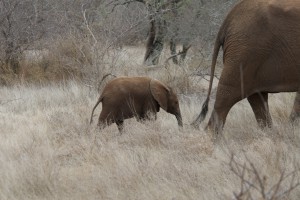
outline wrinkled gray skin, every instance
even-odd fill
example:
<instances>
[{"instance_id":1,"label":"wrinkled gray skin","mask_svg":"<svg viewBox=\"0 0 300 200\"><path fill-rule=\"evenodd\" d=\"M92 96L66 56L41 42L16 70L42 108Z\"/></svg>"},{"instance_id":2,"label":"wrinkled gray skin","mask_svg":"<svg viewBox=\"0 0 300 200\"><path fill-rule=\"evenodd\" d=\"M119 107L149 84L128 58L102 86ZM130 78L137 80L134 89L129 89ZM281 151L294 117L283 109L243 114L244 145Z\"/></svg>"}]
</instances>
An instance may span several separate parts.
<instances>
[{"instance_id":1,"label":"wrinkled gray skin","mask_svg":"<svg viewBox=\"0 0 300 200\"><path fill-rule=\"evenodd\" d=\"M161 82L157 80L146 77L121 77L114 79L107 84L92 111L90 123L92 123L92 119L94 111L100 102L102 102L102 110L99 117L98 126L102 128L113 123L116 123L120 132L122 132L124 119L135 117L139 120L149 119L150 115L154 115L155 119L160 107L169 113L175 115L179 126L183 127L181 113L177 96L172 89Z\"/></svg>"},{"instance_id":2,"label":"wrinkled gray skin","mask_svg":"<svg viewBox=\"0 0 300 200\"><path fill-rule=\"evenodd\" d=\"M223 70L218 84L215 104L210 118L206 128L211 130L216 133L221 131L225 123L227 115L232 106L242 99L246 98L250 104L255 115L257 121L261 127L272 127L272 120L269 112L268 99L268 93L287 92L298 92L290 118L292 122L299 116L300 110L300 5L300 1L290 0L241 0L230 12L224 21L219 31L215 44L211 69L211 74L208 94L207 98L202 107L202 111L192 125L197 126L203 121L207 113L209 100L218 52L221 46L223 47Z\"/></svg>"}]
</instances>

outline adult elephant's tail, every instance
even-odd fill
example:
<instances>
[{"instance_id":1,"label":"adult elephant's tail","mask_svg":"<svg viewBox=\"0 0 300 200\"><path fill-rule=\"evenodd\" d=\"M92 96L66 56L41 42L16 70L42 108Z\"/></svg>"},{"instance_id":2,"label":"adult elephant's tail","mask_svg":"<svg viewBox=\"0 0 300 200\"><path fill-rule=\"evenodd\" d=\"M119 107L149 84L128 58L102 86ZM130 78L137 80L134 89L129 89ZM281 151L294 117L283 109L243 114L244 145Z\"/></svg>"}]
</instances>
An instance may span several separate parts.
<instances>
[{"instance_id":1,"label":"adult elephant's tail","mask_svg":"<svg viewBox=\"0 0 300 200\"><path fill-rule=\"evenodd\" d=\"M198 127L200 123L204 120L207 114L208 110L208 106L211 92L212 88L213 81L214 77L215 69L216 64L219 51L221 46L223 45L224 41L223 29L222 26L218 34L217 38L215 42L213 55L212 59L211 70L209 86L207 98L206 99L202 106L202 109L199 115L198 116L191 125L195 127ZM223 25L224 27L224 24Z\"/></svg>"}]
</instances>

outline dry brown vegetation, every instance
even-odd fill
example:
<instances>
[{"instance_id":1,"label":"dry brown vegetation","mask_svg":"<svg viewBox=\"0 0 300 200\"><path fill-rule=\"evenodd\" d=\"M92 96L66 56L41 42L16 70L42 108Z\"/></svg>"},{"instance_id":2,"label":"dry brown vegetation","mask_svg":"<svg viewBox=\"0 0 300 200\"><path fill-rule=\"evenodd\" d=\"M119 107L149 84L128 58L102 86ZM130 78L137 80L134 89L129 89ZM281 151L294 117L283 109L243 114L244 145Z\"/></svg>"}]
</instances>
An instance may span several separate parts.
<instances>
[{"instance_id":1,"label":"dry brown vegetation","mask_svg":"<svg viewBox=\"0 0 300 200\"><path fill-rule=\"evenodd\" d=\"M271 113L274 121L274 129L259 130L248 102L242 101L231 110L223 134L215 139L209 133L203 131L204 124L199 131L188 126L198 113L206 94L207 82L198 76L189 76L197 67L187 65L183 68L178 66L162 64L156 67L142 68L139 60L142 56L142 48L128 47L119 52L112 52L108 63L114 63L114 68L109 71L117 75L145 75L159 79L173 86L179 94L185 128L179 132L175 117L163 111L159 112L157 121L147 121L139 124L135 119L125 120L125 133L120 135L115 124L100 131L95 124L89 125L90 112L98 96L98 87L89 85L83 81L62 79L63 81L39 85L21 84L0 87L0 199L7 199L205 199L299 199L300 195L298 170L300 158L300 133L299 125L292 126L288 122L288 116L292 106L294 94L288 93L271 95L270 102ZM263 181L264 193L260 189ZM96 112L100 112L100 107Z\"/></svg>"},{"instance_id":2,"label":"dry brown vegetation","mask_svg":"<svg viewBox=\"0 0 300 200\"><path fill-rule=\"evenodd\" d=\"M105 1L40 1L0 0L0 6L9 6L0 15L0 19L7 19L1 30L6 32L10 37L0 41L2 49L10 47L5 41L15 41L15 45L22 47L20 51L9 53L20 53L18 67L8 66L14 63L0 61L0 199L134 199L210 199L294 199L300 199L299 174L300 150L300 135L299 122L292 126L288 121L295 93L270 94L270 109L274 124L274 128L262 130L258 128L252 111L247 101L242 101L233 107L228 116L223 134L216 137L203 130L208 120L207 118L198 131L189 125L198 115L205 97L208 83L211 49L218 25L222 21L222 17L236 0L232 0L221 2L216 0L204 1L186 1L180 12L181 18L174 21L179 26L183 39L187 39L193 43L184 62L180 65L173 65L167 41L157 66L146 66L142 65L144 57L148 14L145 8L135 2L129 6L119 6L125 1L108 1L120 3L111 14ZM93 125L88 124L91 111L104 85L112 76L102 79L107 73L119 76L148 76L159 80L173 87L179 96L184 125L184 129L179 131L175 117L161 110L156 121L147 121L140 123L133 119L125 120L125 133L120 135L115 124L100 131L95 125L102 106L96 110ZM48 37L40 41L35 37L27 36L39 36L39 28L46 28ZM18 41L30 41L31 46L24 47ZM37 26L29 32L27 22ZM8 56L2 51L1 58ZM222 69L217 68L217 77ZM214 87L219 81L215 78ZM214 102L213 95L210 110ZM10 12L16 10L21 12Z\"/></svg>"}]
</instances>

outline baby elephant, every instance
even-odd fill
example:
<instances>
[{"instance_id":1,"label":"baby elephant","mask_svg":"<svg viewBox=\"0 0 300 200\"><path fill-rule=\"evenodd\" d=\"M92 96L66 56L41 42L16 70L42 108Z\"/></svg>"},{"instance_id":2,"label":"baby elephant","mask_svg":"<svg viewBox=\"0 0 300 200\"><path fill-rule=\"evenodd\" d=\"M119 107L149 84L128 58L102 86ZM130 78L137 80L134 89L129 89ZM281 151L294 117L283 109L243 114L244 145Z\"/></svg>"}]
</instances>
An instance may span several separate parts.
<instances>
[{"instance_id":1,"label":"baby elephant","mask_svg":"<svg viewBox=\"0 0 300 200\"><path fill-rule=\"evenodd\" d=\"M159 111L160 107L167 112L176 116L179 126L183 127L182 119L177 96L172 89L161 82L157 80L146 77L121 77L114 79L107 84L92 111L90 123L92 123L92 120L94 111L100 102L102 102L102 110L99 118L98 125L102 128L113 123L116 123L120 132L122 131L124 119L135 117L139 120L149 119L149 114L153 114L156 120L156 113Z\"/></svg>"}]
</instances>

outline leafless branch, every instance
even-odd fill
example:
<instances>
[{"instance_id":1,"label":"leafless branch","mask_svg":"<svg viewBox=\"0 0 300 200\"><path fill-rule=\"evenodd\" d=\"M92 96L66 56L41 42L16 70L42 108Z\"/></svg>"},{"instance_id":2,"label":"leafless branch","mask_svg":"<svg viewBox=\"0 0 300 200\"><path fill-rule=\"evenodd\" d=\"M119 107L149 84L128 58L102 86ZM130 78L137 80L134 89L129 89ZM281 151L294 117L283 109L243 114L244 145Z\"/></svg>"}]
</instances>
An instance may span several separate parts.
<instances>
[{"instance_id":1,"label":"leafless branch","mask_svg":"<svg viewBox=\"0 0 300 200\"><path fill-rule=\"evenodd\" d=\"M190 76L199 76L203 79L207 81L211 81L210 80L205 78L205 76L210 76L210 74L208 73L198 72L194 72L189 75ZM220 78L216 75L214 75L215 78L219 80Z\"/></svg>"},{"instance_id":2,"label":"leafless branch","mask_svg":"<svg viewBox=\"0 0 300 200\"><path fill-rule=\"evenodd\" d=\"M85 25L88 31L92 37L94 41L94 44L98 44L96 43L98 42L92 30L90 29L89 24L86 18L86 9L83 9L84 5L83 3L82 6L82 14L84 22Z\"/></svg>"},{"instance_id":3,"label":"leafless branch","mask_svg":"<svg viewBox=\"0 0 300 200\"><path fill-rule=\"evenodd\" d=\"M116 8L116 7L124 5L127 5L134 2L139 2L144 4L147 3L143 0L129 0L122 2L117 0L117 1L114 0L110 2L106 5L108 6L112 6L112 8L110 12L111 13L113 13Z\"/></svg>"},{"instance_id":4,"label":"leafless branch","mask_svg":"<svg viewBox=\"0 0 300 200\"><path fill-rule=\"evenodd\" d=\"M185 53L186 52L181 51L176 54L172 55L168 58L166 60L164 64L167 65L169 61L169 60L173 58L181 55ZM187 51L191 46L190 44L187 48Z\"/></svg>"},{"instance_id":5,"label":"leafless branch","mask_svg":"<svg viewBox=\"0 0 300 200\"><path fill-rule=\"evenodd\" d=\"M279 179L275 183L271 188L266 182L267 177L260 174L259 171L253 162L245 155L246 163L242 164L238 163L235 159L234 155L232 153L229 165L231 170L236 176L240 178L241 182L240 191L234 194L235 199L239 200L244 199L253 199L253 189L257 191L261 198L267 200L278 200L288 196L291 192L300 185L299 178L297 173L299 172L299 168L297 168L290 173L286 174L285 175L285 171L281 171ZM289 182L289 187L284 189L283 184L284 182ZM295 180L297 176L297 181Z\"/></svg>"}]
</instances>

